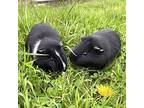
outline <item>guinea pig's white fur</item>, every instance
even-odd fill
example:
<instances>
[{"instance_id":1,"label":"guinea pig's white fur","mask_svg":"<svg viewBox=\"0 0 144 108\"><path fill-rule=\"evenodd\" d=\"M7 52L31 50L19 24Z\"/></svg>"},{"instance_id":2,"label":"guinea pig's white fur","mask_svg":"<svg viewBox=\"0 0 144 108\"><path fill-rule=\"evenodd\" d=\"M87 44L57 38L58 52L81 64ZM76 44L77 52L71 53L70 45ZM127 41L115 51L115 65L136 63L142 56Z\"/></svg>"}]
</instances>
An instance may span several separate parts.
<instances>
[{"instance_id":1,"label":"guinea pig's white fur","mask_svg":"<svg viewBox=\"0 0 144 108\"><path fill-rule=\"evenodd\" d=\"M70 54L70 58L73 63L80 66L87 67L93 67L97 69L101 69L103 68L114 60L114 59L120 52L121 48L121 44L119 34L109 29L104 29L97 31L98 32L92 34L91 36L87 36L82 38L80 43L73 49L73 53Z\"/></svg>"},{"instance_id":2,"label":"guinea pig's white fur","mask_svg":"<svg viewBox=\"0 0 144 108\"><path fill-rule=\"evenodd\" d=\"M57 71L62 71L66 70L67 62L66 57L64 51L63 47L62 49L60 38L57 32L49 26L46 24L36 24L32 29L26 41L26 46L27 50L29 47L30 52L33 56L34 60L35 59L34 63L35 67L36 65L44 70Z\"/></svg>"}]
</instances>

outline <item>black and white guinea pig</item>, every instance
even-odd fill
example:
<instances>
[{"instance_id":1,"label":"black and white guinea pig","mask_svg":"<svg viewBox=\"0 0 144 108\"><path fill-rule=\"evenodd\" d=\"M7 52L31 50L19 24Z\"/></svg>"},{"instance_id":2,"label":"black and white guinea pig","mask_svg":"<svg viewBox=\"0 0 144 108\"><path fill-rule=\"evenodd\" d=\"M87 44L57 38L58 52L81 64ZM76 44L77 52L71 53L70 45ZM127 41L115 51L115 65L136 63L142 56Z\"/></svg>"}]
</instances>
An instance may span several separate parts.
<instances>
[{"instance_id":1,"label":"black and white guinea pig","mask_svg":"<svg viewBox=\"0 0 144 108\"><path fill-rule=\"evenodd\" d=\"M37 66L41 68L46 71L50 70L51 71L59 71L57 72L65 71L67 66L67 60L65 55L64 50L61 44L60 38L57 32L48 25L46 24L37 24L33 26L30 32L26 41L26 48L29 48L30 52L33 56L34 60L35 60L33 64L35 66Z\"/></svg>"},{"instance_id":2,"label":"black and white guinea pig","mask_svg":"<svg viewBox=\"0 0 144 108\"><path fill-rule=\"evenodd\" d=\"M112 62L115 57L120 53L121 49L121 43L119 34L109 29L104 29L97 31L98 32L92 34L91 36L87 36L82 38L80 44L75 47L70 55L70 58L73 63L80 66L89 67L94 67L96 69L101 69L105 67L107 65Z\"/></svg>"}]
</instances>

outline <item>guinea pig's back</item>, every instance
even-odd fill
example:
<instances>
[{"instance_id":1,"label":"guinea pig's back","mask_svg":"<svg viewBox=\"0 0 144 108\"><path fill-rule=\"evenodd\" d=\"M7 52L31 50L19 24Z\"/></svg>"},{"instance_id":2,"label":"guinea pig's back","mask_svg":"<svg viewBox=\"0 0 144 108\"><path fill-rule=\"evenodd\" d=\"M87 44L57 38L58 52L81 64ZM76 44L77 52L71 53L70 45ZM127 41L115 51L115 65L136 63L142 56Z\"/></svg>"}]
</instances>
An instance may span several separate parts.
<instances>
[{"instance_id":1,"label":"guinea pig's back","mask_svg":"<svg viewBox=\"0 0 144 108\"><path fill-rule=\"evenodd\" d=\"M36 24L33 28L32 26L31 33L30 31L29 36L33 38L33 40L41 39L46 37L51 38L53 38L57 40L60 40L59 37L58 33L52 28L48 25L46 24Z\"/></svg>"},{"instance_id":2,"label":"guinea pig's back","mask_svg":"<svg viewBox=\"0 0 144 108\"><path fill-rule=\"evenodd\" d=\"M57 32L49 26L46 24L37 24L33 26L29 34L28 33L28 38L26 40L26 48L27 50L29 46L31 50L32 49L35 43L39 40L45 39L46 38L50 38L58 41L59 42L60 42L60 38Z\"/></svg>"},{"instance_id":3,"label":"guinea pig's back","mask_svg":"<svg viewBox=\"0 0 144 108\"><path fill-rule=\"evenodd\" d=\"M111 56L113 57L117 55L120 51L121 50L121 46L120 35L119 34L115 32L110 29L105 29L101 30L95 33L95 35L97 35L104 38L104 39L108 40L109 44L111 48Z\"/></svg>"}]
</instances>

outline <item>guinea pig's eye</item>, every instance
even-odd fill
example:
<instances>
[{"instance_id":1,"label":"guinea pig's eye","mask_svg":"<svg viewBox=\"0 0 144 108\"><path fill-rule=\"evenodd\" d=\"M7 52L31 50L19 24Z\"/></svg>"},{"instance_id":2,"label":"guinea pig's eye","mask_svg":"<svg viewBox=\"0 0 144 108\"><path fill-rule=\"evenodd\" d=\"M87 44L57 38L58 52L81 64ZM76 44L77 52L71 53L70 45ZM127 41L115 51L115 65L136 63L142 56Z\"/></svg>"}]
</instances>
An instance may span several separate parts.
<instances>
[{"instance_id":1,"label":"guinea pig's eye","mask_svg":"<svg viewBox=\"0 0 144 108\"><path fill-rule=\"evenodd\" d=\"M83 55L87 55L87 52L84 52Z\"/></svg>"}]
</instances>

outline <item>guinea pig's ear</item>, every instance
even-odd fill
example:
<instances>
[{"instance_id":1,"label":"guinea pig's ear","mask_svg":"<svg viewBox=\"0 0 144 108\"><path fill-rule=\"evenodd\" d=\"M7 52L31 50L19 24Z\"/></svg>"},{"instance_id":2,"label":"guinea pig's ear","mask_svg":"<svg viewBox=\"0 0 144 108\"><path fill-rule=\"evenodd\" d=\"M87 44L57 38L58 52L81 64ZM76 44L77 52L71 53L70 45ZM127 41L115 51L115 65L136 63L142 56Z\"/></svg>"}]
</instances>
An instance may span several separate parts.
<instances>
[{"instance_id":1,"label":"guinea pig's ear","mask_svg":"<svg viewBox=\"0 0 144 108\"><path fill-rule=\"evenodd\" d=\"M95 48L93 49L100 52L104 52L104 49L97 46L92 47Z\"/></svg>"}]
</instances>

